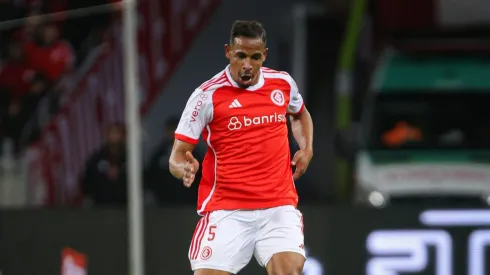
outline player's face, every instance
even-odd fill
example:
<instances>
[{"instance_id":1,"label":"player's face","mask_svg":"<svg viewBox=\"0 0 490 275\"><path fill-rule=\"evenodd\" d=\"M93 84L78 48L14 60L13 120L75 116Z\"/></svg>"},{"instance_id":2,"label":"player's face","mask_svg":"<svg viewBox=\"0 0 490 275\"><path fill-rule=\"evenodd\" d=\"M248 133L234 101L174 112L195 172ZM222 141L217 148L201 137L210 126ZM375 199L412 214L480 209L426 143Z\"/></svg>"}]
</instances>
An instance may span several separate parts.
<instances>
[{"instance_id":1,"label":"player's face","mask_svg":"<svg viewBox=\"0 0 490 275\"><path fill-rule=\"evenodd\" d=\"M231 45L225 45L226 56L230 61L230 72L233 79L238 83L240 87L245 88L254 85L258 82L259 72L262 65L266 58L268 49L265 46L264 42L259 38L236 37Z\"/></svg>"}]
</instances>

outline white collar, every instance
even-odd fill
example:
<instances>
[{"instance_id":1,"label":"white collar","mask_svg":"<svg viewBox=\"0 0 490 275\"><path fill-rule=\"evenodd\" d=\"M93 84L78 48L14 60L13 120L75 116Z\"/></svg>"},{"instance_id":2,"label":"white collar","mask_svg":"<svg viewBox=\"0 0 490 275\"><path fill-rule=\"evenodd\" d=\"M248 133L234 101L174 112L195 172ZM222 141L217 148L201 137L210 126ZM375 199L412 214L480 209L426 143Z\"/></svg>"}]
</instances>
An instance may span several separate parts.
<instances>
[{"instance_id":1,"label":"white collar","mask_svg":"<svg viewBox=\"0 0 490 275\"><path fill-rule=\"evenodd\" d=\"M260 68L259 73L259 78L258 83L245 89L243 90L254 91L255 91L259 89L264 86L265 81L262 70ZM241 88L240 87L236 81L231 77L230 70L230 65L227 65L225 71L226 75L230 81L233 86L237 88Z\"/></svg>"}]
</instances>

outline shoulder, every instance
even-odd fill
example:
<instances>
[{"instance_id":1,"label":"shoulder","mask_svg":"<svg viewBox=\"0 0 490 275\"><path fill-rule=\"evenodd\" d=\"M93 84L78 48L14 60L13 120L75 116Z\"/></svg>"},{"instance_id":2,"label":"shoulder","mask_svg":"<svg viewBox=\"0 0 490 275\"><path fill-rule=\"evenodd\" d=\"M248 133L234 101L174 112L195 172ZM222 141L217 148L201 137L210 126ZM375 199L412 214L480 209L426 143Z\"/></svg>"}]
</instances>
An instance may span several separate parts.
<instances>
[{"instance_id":1,"label":"shoulder","mask_svg":"<svg viewBox=\"0 0 490 275\"><path fill-rule=\"evenodd\" d=\"M194 91L190 97L190 101L196 101L200 104L205 105L212 103L212 97L215 91L221 88L226 87L232 86L224 70L209 79L200 84Z\"/></svg>"},{"instance_id":2,"label":"shoulder","mask_svg":"<svg viewBox=\"0 0 490 275\"><path fill-rule=\"evenodd\" d=\"M296 83L290 74L284 71L280 71L272 69L266 67L262 67L260 71L264 74L264 78L267 80L281 80L285 82L289 85L291 89L297 89Z\"/></svg>"},{"instance_id":3,"label":"shoulder","mask_svg":"<svg viewBox=\"0 0 490 275\"><path fill-rule=\"evenodd\" d=\"M226 74L225 70L222 70L222 71L213 76L211 79L207 80L200 85L196 90L197 91L207 93L211 93L222 87L232 86L232 85Z\"/></svg>"},{"instance_id":4,"label":"shoulder","mask_svg":"<svg viewBox=\"0 0 490 275\"><path fill-rule=\"evenodd\" d=\"M268 74L272 76L277 75L282 75L289 76L289 74L287 72L283 71L281 71L273 69L266 67L261 67L261 70L264 74Z\"/></svg>"}]
</instances>

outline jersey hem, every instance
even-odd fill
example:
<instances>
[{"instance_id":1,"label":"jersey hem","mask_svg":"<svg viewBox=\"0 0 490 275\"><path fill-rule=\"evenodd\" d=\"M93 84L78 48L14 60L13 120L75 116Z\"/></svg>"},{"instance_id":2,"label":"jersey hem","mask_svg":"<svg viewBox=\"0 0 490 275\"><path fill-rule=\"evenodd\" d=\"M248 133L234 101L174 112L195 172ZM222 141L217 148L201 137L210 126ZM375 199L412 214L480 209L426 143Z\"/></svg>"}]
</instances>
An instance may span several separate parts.
<instances>
[{"instance_id":1,"label":"jersey hem","mask_svg":"<svg viewBox=\"0 0 490 275\"><path fill-rule=\"evenodd\" d=\"M176 132L175 137L177 139L194 145L198 143L198 139L194 139L184 135L180 134L177 134Z\"/></svg>"},{"instance_id":2,"label":"jersey hem","mask_svg":"<svg viewBox=\"0 0 490 275\"><path fill-rule=\"evenodd\" d=\"M206 206L206 208L200 213L198 208L198 214L202 216L209 212L224 210L232 211L235 210L258 210L290 205L296 208L298 203L296 199L282 199L273 202L267 203L259 202L261 203L254 203L246 202L248 203L238 202L230 202L224 207L215 206L211 207Z\"/></svg>"}]
</instances>

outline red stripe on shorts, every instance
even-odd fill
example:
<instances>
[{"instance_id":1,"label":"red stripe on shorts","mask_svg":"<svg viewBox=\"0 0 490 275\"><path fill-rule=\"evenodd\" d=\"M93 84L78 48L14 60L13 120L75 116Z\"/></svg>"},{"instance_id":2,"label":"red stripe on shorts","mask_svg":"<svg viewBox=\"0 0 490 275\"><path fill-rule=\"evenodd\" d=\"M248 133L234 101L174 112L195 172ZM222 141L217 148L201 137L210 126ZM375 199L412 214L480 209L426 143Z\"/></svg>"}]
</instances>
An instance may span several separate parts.
<instances>
[{"instance_id":1,"label":"red stripe on shorts","mask_svg":"<svg viewBox=\"0 0 490 275\"><path fill-rule=\"evenodd\" d=\"M196 246L191 259L195 261L198 257L202 242L206 232L208 226L209 220L209 214L208 212L204 218L203 216L203 225L202 229L199 234L198 241L196 242Z\"/></svg>"},{"instance_id":2,"label":"red stripe on shorts","mask_svg":"<svg viewBox=\"0 0 490 275\"><path fill-rule=\"evenodd\" d=\"M201 218L198 223L193 234L190 248L188 258L189 256L189 260L193 254L195 245L196 245L197 236L199 235L202 230L203 218Z\"/></svg>"},{"instance_id":3,"label":"red stripe on shorts","mask_svg":"<svg viewBox=\"0 0 490 275\"><path fill-rule=\"evenodd\" d=\"M195 235L193 237L192 245L190 253L190 259L192 260L193 258L198 245L200 235L205 231L205 226L206 228L205 221L205 217L202 217L199 222L199 227L197 228L196 229Z\"/></svg>"}]
</instances>

